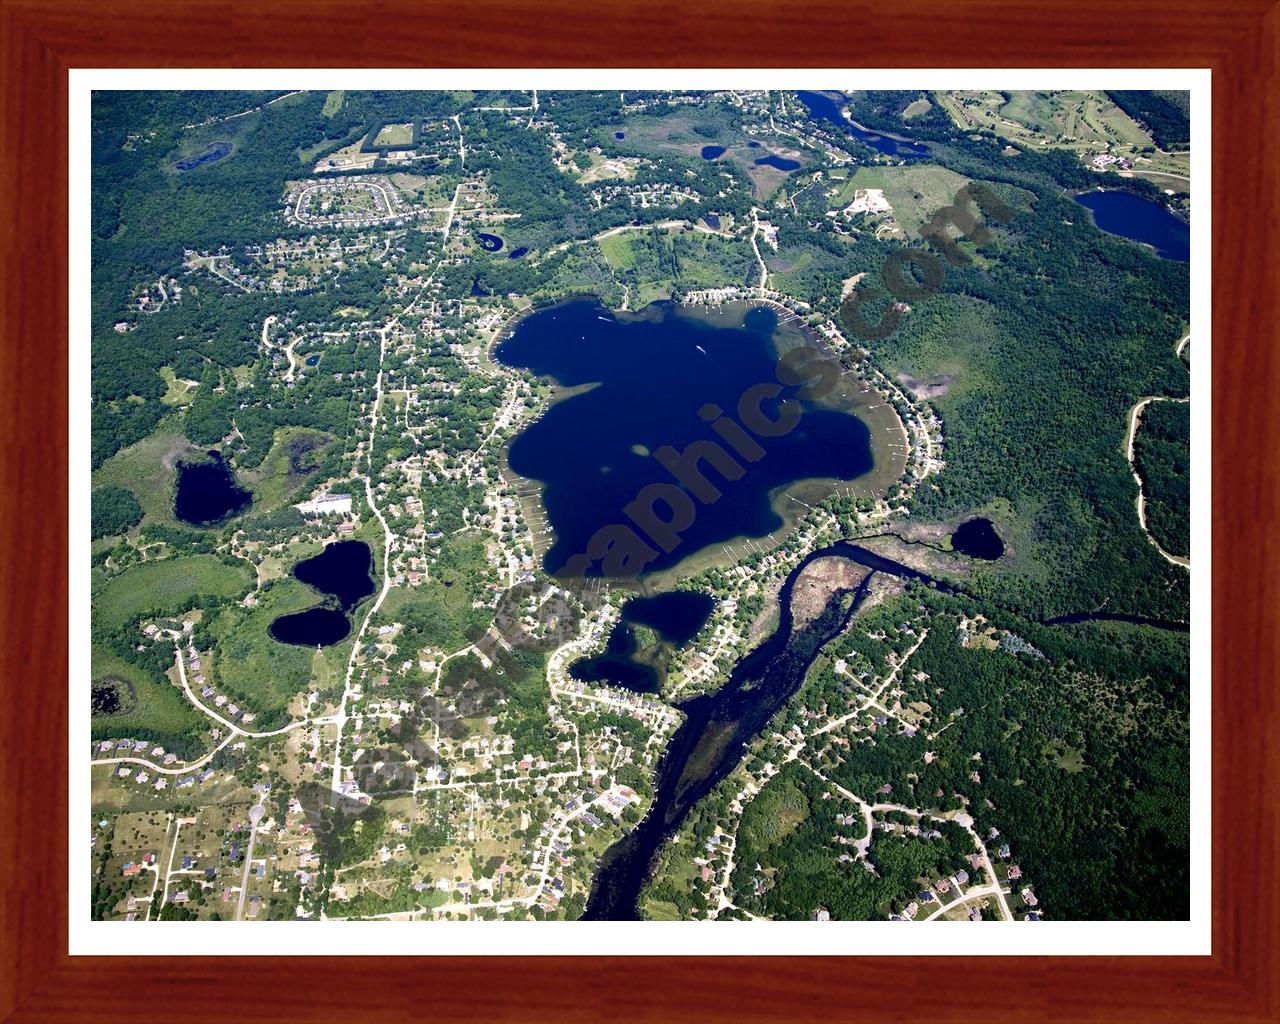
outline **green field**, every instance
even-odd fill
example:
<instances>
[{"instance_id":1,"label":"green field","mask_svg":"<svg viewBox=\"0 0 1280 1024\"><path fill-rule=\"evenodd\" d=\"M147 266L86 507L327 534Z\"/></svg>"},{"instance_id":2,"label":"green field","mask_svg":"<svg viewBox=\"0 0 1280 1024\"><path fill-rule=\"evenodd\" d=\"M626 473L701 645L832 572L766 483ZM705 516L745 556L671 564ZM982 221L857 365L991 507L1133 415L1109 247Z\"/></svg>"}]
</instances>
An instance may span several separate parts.
<instances>
[{"instance_id":1,"label":"green field","mask_svg":"<svg viewBox=\"0 0 1280 1024\"><path fill-rule=\"evenodd\" d=\"M95 740L132 737L142 738L144 732L156 737L154 741L172 749L176 748L178 737L192 737L202 731L208 720L189 703L180 689L163 676L154 676L95 643L92 652L92 678L95 682L109 679L126 682L133 691L133 705L120 713L109 715L94 715L91 720L91 733Z\"/></svg>"},{"instance_id":2,"label":"green field","mask_svg":"<svg viewBox=\"0 0 1280 1024\"><path fill-rule=\"evenodd\" d=\"M247 703L258 712L281 717L290 700L311 684L315 651L309 647L280 643L269 636L268 629L277 616L298 612L321 603L322 594L290 577L283 577L259 592L259 603L250 610L236 606L223 609L209 627L217 642L213 670L216 685L230 696ZM344 659L351 642L350 638L329 648L325 658ZM266 728L274 720L268 716L262 724Z\"/></svg>"},{"instance_id":3,"label":"green field","mask_svg":"<svg viewBox=\"0 0 1280 1024\"><path fill-rule=\"evenodd\" d=\"M602 239L598 243L610 267L615 270L628 270L635 266L635 257L627 232Z\"/></svg>"},{"instance_id":4,"label":"green field","mask_svg":"<svg viewBox=\"0 0 1280 1024\"><path fill-rule=\"evenodd\" d=\"M306 495L299 493L311 475L307 470L334 439L331 434L300 427L285 427L276 429L272 447L260 466L253 470L246 470L242 475L242 482L253 490L253 511L257 513L274 510L293 502L304 500Z\"/></svg>"},{"instance_id":5,"label":"green field","mask_svg":"<svg viewBox=\"0 0 1280 1024\"><path fill-rule=\"evenodd\" d=\"M852 201L855 189L883 189L886 198L893 208L897 220L909 236L915 236L920 225L925 223L939 210L953 203L957 192L970 180L965 176L936 165L912 165L896 167L863 166L841 186L839 194L829 201L832 208L843 207Z\"/></svg>"},{"instance_id":6,"label":"green field","mask_svg":"<svg viewBox=\"0 0 1280 1024\"><path fill-rule=\"evenodd\" d=\"M1057 147L1102 150L1111 146L1142 147L1153 145L1150 135L1103 93L1098 91L1063 91L1059 92L1019 91L1004 93L989 91L952 91L935 94L938 100L959 126L992 130L1018 144L1040 148Z\"/></svg>"},{"instance_id":7,"label":"green field","mask_svg":"<svg viewBox=\"0 0 1280 1024\"><path fill-rule=\"evenodd\" d=\"M681 920L680 910L673 902L649 899L644 902L642 917L646 920L669 921L676 921Z\"/></svg>"},{"instance_id":8,"label":"green field","mask_svg":"<svg viewBox=\"0 0 1280 1024\"><path fill-rule=\"evenodd\" d=\"M1103 93L1095 91L1035 92L951 91L934 93L935 98L955 123L963 127L993 131L1018 146L1040 149L1070 149L1084 156L1106 152L1134 160L1134 171L1145 178L1154 174L1171 175L1185 179L1169 184L1152 177L1156 184L1179 191L1190 191L1188 153L1158 151L1149 133Z\"/></svg>"},{"instance_id":9,"label":"green field","mask_svg":"<svg viewBox=\"0 0 1280 1024\"><path fill-rule=\"evenodd\" d=\"M383 125L374 142L375 146L411 146L413 141L413 125L409 123Z\"/></svg>"},{"instance_id":10,"label":"green field","mask_svg":"<svg viewBox=\"0 0 1280 1024\"><path fill-rule=\"evenodd\" d=\"M335 90L328 93L323 107L321 112L324 117L331 117L341 110L345 102L345 90Z\"/></svg>"},{"instance_id":11,"label":"green field","mask_svg":"<svg viewBox=\"0 0 1280 1024\"><path fill-rule=\"evenodd\" d=\"M196 454L198 450L193 447L172 421L164 421L156 432L113 455L93 475L93 486L120 486L132 491L145 512L144 523L173 522L172 505L172 490L176 474L175 463L180 458Z\"/></svg>"},{"instance_id":12,"label":"green field","mask_svg":"<svg viewBox=\"0 0 1280 1024\"><path fill-rule=\"evenodd\" d=\"M135 616L143 613L180 614L191 608L200 597L236 598L248 592L253 580L252 569L245 563L229 565L213 555L200 554L183 556L135 565L116 576L108 578L102 570L95 570L93 580L93 614L95 629L115 630Z\"/></svg>"},{"instance_id":13,"label":"green field","mask_svg":"<svg viewBox=\"0 0 1280 1024\"><path fill-rule=\"evenodd\" d=\"M185 381L177 378L172 368L168 366L160 368L160 373L166 384L166 393L161 400L167 405L176 406L187 406L195 399L196 388Z\"/></svg>"}]
</instances>

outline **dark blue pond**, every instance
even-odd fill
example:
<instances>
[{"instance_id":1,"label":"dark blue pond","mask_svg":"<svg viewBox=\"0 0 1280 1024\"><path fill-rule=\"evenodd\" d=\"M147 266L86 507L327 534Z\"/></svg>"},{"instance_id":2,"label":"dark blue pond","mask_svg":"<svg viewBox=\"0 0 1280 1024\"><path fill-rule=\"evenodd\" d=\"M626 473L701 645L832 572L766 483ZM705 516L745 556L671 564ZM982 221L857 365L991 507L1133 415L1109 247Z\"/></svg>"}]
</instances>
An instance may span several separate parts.
<instances>
[{"instance_id":1,"label":"dark blue pond","mask_svg":"<svg viewBox=\"0 0 1280 1024\"><path fill-rule=\"evenodd\" d=\"M604 683L640 692L658 692L669 650L649 648L640 651L634 627L639 624L653 629L668 648L680 648L693 639L706 623L714 607L714 599L707 594L685 591L676 591L651 597L633 598L623 606L619 620L611 632L604 653L594 657L581 659L570 666L569 676L582 681Z\"/></svg>"},{"instance_id":2,"label":"dark blue pond","mask_svg":"<svg viewBox=\"0 0 1280 1024\"><path fill-rule=\"evenodd\" d=\"M642 693L654 693L660 690L659 674L656 667L647 660L650 652L645 652L646 660L640 660L635 631L620 621L611 631L604 653L593 657L580 659L570 666L568 672L571 678L585 682L610 685Z\"/></svg>"},{"instance_id":3,"label":"dark blue pond","mask_svg":"<svg viewBox=\"0 0 1280 1024\"><path fill-rule=\"evenodd\" d=\"M854 124L843 115L841 103L822 93L799 91L798 95L812 117L829 122L860 141L883 154L904 159L915 159L929 156L929 150L925 145L905 139L896 139L868 131Z\"/></svg>"},{"instance_id":4,"label":"dark blue pond","mask_svg":"<svg viewBox=\"0 0 1280 1024\"><path fill-rule=\"evenodd\" d=\"M313 367L317 365L320 360L320 354L315 354L308 357L305 361L305 366Z\"/></svg>"},{"instance_id":5,"label":"dark blue pond","mask_svg":"<svg viewBox=\"0 0 1280 1024\"><path fill-rule=\"evenodd\" d=\"M799 161L783 158L774 154L770 154L755 160L756 165L770 166L780 170L787 171L793 170L798 168L802 165Z\"/></svg>"},{"instance_id":6,"label":"dark blue pond","mask_svg":"<svg viewBox=\"0 0 1280 1024\"><path fill-rule=\"evenodd\" d=\"M662 639L676 647L682 647L692 640L706 623L716 603L710 595L691 591L675 591L651 597L634 598L624 606L621 616L623 621L643 625L655 630Z\"/></svg>"},{"instance_id":7,"label":"dark blue pond","mask_svg":"<svg viewBox=\"0 0 1280 1024\"><path fill-rule=\"evenodd\" d=\"M188 171L209 163L217 161L228 155L233 148L230 142L216 142L197 155L179 161L175 164L179 171Z\"/></svg>"},{"instance_id":8,"label":"dark blue pond","mask_svg":"<svg viewBox=\"0 0 1280 1024\"><path fill-rule=\"evenodd\" d=\"M504 244L503 239L498 236L488 233L478 232L477 237L481 246L485 251L492 252L497 252L501 250Z\"/></svg>"},{"instance_id":9,"label":"dark blue pond","mask_svg":"<svg viewBox=\"0 0 1280 1024\"><path fill-rule=\"evenodd\" d=\"M617 140L621 140L625 139L625 132L619 131L614 133L614 138Z\"/></svg>"},{"instance_id":10,"label":"dark blue pond","mask_svg":"<svg viewBox=\"0 0 1280 1024\"><path fill-rule=\"evenodd\" d=\"M518 259L526 255L529 250L525 245L510 252L508 258L513 260Z\"/></svg>"},{"instance_id":11,"label":"dark blue pond","mask_svg":"<svg viewBox=\"0 0 1280 1024\"><path fill-rule=\"evenodd\" d=\"M954 550L969 557L992 561L999 559L1004 554L1004 545L989 519L975 518L962 523L952 534L951 543Z\"/></svg>"},{"instance_id":12,"label":"dark blue pond","mask_svg":"<svg viewBox=\"0 0 1280 1024\"><path fill-rule=\"evenodd\" d=\"M252 500L251 492L240 487L234 475L217 450L211 450L208 461L192 462L180 461L177 466L177 480L175 493L174 512L178 520L197 525L209 525L220 521L243 510Z\"/></svg>"},{"instance_id":13,"label":"dark blue pond","mask_svg":"<svg viewBox=\"0 0 1280 1024\"><path fill-rule=\"evenodd\" d=\"M673 566L696 551L744 536L761 537L783 526L770 495L794 481L819 478L855 479L874 467L869 430L856 416L823 408L777 382L776 315L765 307L696 316L669 303L652 305L640 314L612 314L593 299L578 299L532 314L495 350L498 360L553 379L563 386L598 385L555 403L512 441L508 458L514 472L544 484L542 498L555 539L543 560L548 573L629 577ZM772 425L784 400L789 402L781 428Z\"/></svg>"},{"instance_id":14,"label":"dark blue pond","mask_svg":"<svg viewBox=\"0 0 1280 1024\"><path fill-rule=\"evenodd\" d=\"M726 152L726 147L722 146L708 145L701 148L701 157L706 160L715 160Z\"/></svg>"},{"instance_id":15,"label":"dark blue pond","mask_svg":"<svg viewBox=\"0 0 1280 1024\"><path fill-rule=\"evenodd\" d=\"M748 147L754 149L760 148L761 145L758 141L752 140L748 142Z\"/></svg>"},{"instance_id":16,"label":"dark blue pond","mask_svg":"<svg viewBox=\"0 0 1280 1024\"><path fill-rule=\"evenodd\" d=\"M351 630L351 624L346 614L337 609L325 607L315 607L302 612L278 617L270 624L269 631L270 636L279 642L303 646L316 647L330 646L344 640Z\"/></svg>"},{"instance_id":17,"label":"dark blue pond","mask_svg":"<svg viewBox=\"0 0 1280 1024\"><path fill-rule=\"evenodd\" d=\"M721 226L721 221L718 215L712 214L705 214L702 218L707 225L714 230L719 230Z\"/></svg>"},{"instance_id":18,"label":"dark blue pond","mask_svg":"<svg viewBox=\"0 0 1280 1024\"><path fill-rule=\"evenodd\" d=\"M372 551L365 542L352 540L329 543L320 554L299 563L294 567L293 574L299 581L336 598L340 607L346 612L375 591L374 582L370 575L372 564Z\"/></svg>"},{"instance_id":19,"label":"dark blue pond","mask_svg":"<svg viewBox=\"0 0 1280 1024\"><path fill-rule=\"evenodd\" d=\"M277 617L268 629L273 638L282 642L310 646L327 646L338 642L346 637L350 629L348 614L360 601L374 593L376 588L372 575L372 551L363 541L342 541L327 545L320 554L299 563L293 569L293 577L332 598L326 604L298 613Z\"/></svg>"},{"instance_id":20,"label":"dark blue pond","mask_svg":"<svg viewBox=\"0 0 1280 1024\"><path fill-rule=\"evenodd\" d=\"M1186 262L1189 258L1190 225L1159 203L1130 192L1113 190L1096 190L1077 195L1075 200L1090 210L1097 227L1106 232L1149 245L1163 258Z\"/></svg>"}]
</instances>

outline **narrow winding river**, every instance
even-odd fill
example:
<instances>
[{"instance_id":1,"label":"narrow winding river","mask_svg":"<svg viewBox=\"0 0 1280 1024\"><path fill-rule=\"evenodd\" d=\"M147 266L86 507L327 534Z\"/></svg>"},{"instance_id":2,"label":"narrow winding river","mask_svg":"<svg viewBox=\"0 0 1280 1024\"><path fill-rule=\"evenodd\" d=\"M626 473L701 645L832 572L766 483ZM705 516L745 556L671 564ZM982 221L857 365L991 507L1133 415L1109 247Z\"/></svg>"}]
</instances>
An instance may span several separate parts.
<instances>
[{"instance_id":1,"label":"narrow winding river","mask_svg":"<svg viewBox=\"0 0 1280 1024\"><path fill-rule=\"evenodd\" d=\"M716 692L694 698L679 707L688 716L672 738L657 768L655 802L644 820L605 852L582 919L639 920L639 895L651 875L658 852L683 823L690 810L740 762L747 746L800 687L819 650L845 629L863 601L876 572L930 585L943 592L955 592L953 586L855 544L840 542L809 554L789 575L780 591L780 622L773 635L737 663L725 685ZM871 570L855 589L836 590L820 616L798 629L792 627L791 596L795 582L812 561L833 556L845 558ZM1186 624L1104 613L1081 613L1045 620L1044 625L1062 625L1090 621L1118 621L1185 632Z\"/></svg>"}]
</instances>

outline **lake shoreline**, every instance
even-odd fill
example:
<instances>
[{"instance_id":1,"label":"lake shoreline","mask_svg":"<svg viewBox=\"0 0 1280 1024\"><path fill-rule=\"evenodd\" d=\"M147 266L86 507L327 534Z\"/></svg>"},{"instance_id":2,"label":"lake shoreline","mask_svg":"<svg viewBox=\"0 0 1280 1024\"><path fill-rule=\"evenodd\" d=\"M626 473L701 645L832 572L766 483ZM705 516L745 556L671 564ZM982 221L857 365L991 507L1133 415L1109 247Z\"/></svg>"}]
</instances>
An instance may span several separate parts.
<instances>
[{"instance_id":1,"label":"lake shoreline","mask_svg":"<svg viewBox=\"0 0 1280 1024\"><path fill-rule=\"evenodd\" d=\"M885 395L859 380L853 387L848 376L842 374L840 391L819 401L817 410L854 416L869 431L871 467L854 477L804 476L772 488L767 503L780 524L766 533L745 532L698 548L671 565L657 567L640 575L647 589L663 589L707 568L732 566L748 549L771 548L784 542L810 507L837 493L850 493L875 500L882 497L905 476L910 456L905 443L897 450L885 435L910 442L907 429ZM624 324L659 322L669 314L711 329L742 329L746 318L755 310L768 309L778 318L768 341L776 357L807 344L835 359L829 344L813 327L795 318L793 311L768 298L744 298L722 303L655 301L636 311L612 311L596 296L575 295L552 304L521 310L506 321L485 347L485 359L507 373L520 371L497 358L496 351L532 314L589 302L608 312L613 321ZM535 556L540 561L559 538L548 516L544 493L547 482L520 474L510 464L510 449L531 427L566 400L592 391L600 382L565 384L549 373L536 375L551 384L552 394L503 446L498 458L502 481L516 490L528 520L535 524ZM783 314L792 314L784 323Z\"/></svg>"}]
</instances>

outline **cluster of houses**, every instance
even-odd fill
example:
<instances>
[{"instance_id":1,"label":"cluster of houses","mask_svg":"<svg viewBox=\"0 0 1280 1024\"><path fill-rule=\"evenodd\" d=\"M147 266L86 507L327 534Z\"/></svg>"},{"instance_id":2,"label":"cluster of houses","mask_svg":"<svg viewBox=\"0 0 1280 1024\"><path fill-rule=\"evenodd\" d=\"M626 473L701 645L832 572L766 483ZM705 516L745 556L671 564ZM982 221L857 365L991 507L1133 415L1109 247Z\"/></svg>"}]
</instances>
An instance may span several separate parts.
<instances>
[{"instance_id":1,"label":"cluster of houses","mask_svg":"<svg viewBox=\"0 0 1280 1024\"><path fill-rule=\"evenodd\" d=\"M1115 170L1130 170L1133 165L1131 160L1108 153L1101 153L1088 158L1089 165L1096 171Z\"/></svg>"},{"instance_id":2,"label":"cluster of houses","mask_svg":"<svg viewBox=\"0 0 1280 1024\"><path fill-rule=\"evenodd\" d=\"M591 195L598 208L605 206L616 207L625 202L633 208L648 209L675 209L687 202L700 203L701 196L692 190L668 183L651 183L642 185L606 185L591 189Z\"/></svg>"}]
</instances>

